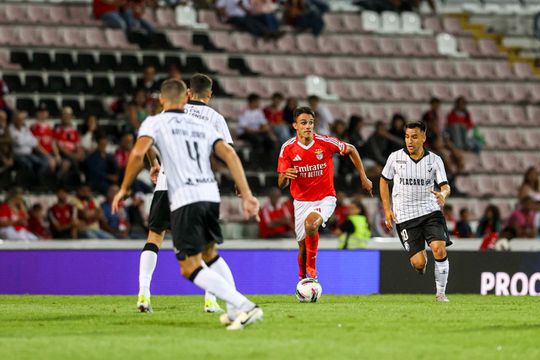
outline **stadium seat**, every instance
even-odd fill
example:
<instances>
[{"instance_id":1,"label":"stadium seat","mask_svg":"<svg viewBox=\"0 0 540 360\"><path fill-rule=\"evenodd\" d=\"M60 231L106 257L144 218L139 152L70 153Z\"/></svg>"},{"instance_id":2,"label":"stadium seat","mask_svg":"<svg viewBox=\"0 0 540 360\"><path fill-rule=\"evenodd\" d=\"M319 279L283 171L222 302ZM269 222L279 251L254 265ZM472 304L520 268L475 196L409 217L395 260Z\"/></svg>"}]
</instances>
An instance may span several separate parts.
<instances>
[{"instance_id":1,"label":"stadium seat","mask_svg":"<svg viewBox=\"0 0 540 360\"><path fill-rule=\"evenodd\" d=\"M298 53L299 51L296 46L296 37L290 34L286 34L278 40L276 44L279 51L279 52L286 53Z\"/></svg>"},{"instance_id":2,"label":"stadium seat","mask_svg":"<svg viewBox=\"0 0 540 360\"><path fill-rule=\"evenodd\" d=\"M348 31L352 32L357 33L361 32L365 30L363 24L363 17L356 14L346 13L347 14L342 14L342 20L345 27Z\"/></svg>"},{"instance_id":3,"label":"stadium seat","mask_svg":"<svg viewBox=\"0 0 540 360\"><path fill-rule=\"evenodd\" d=\"M7 21L11 23L24 23L28 21L27 6L23 5L13 4L6 4L5 6L4 4L4 8L6 19Z\"/></svg>"},{"instance_id":4,"label":"stadium seat","mask_svg":"<svg viewBox=\"0 0 540 360\"><path fill-rule=\"evenodd\" d=\"M419 46L418 47L419 52L418 55L431 56L439 56L438 46L436 41L432 38L420 38L418 41ZM416 55L418 54L414 54L412 55Z\"/></svg>"},{"instance_id":5,"label":"stadium seat","mask_svg":"<svg viewBox=\"0 0 540 360\"><path fill-rule=\"evenodd\" d=\"M338 13L325 13L324 16L325 29L329 32L340 32L349 31L345 26L343 23L342 18L343 20L343 15Z\"/></svg>"},{"instance_id":6,"label":"stadium seat","mask_svg":"<svg viewBox=\"0 0 540 360\"><path fill-rule=\"evenodd\" d=\"M422 27L422 22L420 17L417 13L411 12L401 12L401 29L402 33L409 34L430 34L433 32L430 30L424 30Z\"/></svg>"},{"instance_id":7,"label":"stadium seat","mask_svg":"<svg viewBox=\"0 0 540 360\"><path fill-rule=\"evenodd\" d=\"M357 44L356 44L360 54L373 55L377 55L379 52L378 46L378 42L374 37L370 36L362 36L359 40Z\"/></svg>"},{"instance_id":8,"label":"stadium seat","mask_svg":"<svg viewBox=\"0 0 540 360\"><path fill-rule=\"evenodd\" d=\"M90 88L88 80L86 76L74 76L72 75L70 79L70 91L76 94L81 94L86 93L90 91Z\"/></svg>"},{"instance_id":9,"label":"stadium seat","mask_svg":"<svg viewBox=\"0 0 540 360\"><path fill-rule=\"evenodd\" d=\"M494 40L490 39L480 39L478 42L478 47L481 55L491 58L503 58L507 56L503 54L498 50L498 49L496 44Z\"/></svg>"},{"instance_id":10,"label":"stadium seat","mask_svg":"<svg viewBox=\"0 0 540 360\"><path fill-rule=\"evenodd\" d=\"M534 75L532 72L531 67L528 63L524 62L515 62L514 65L514 72L517 78L526 80L530 79L534 77Z\"/></svg>"},{"instance_id":11,"label":"stadium seat","mask_svg":"<svg viewBox=\"0 0 540 360\"><path fill-rule=\"evenodd\" d=\"M435 62L435 69L437 77L445 79L450 79L455 77L456 75L455 66L455 62L444 60L438 60L436 61Z\"/></svg>"},{"instance_id":12,"label":"stadium seat","mask_svg":"<svg viewBox=\"0 0 540 360\"><path fill-rule=\"evenodd\" d=\"M137 46L129 43L126 37L124 32L120 30L105 29L105 37L107 41L107 47L114 49L137 49Z\"/></svg>"},{"instance_id":13,"label":"stadium seat","mask_svg":"<svg viewBox=\"0 0 540 360\"><path fill-rule=\"evenodd\" d=\"M434 33L439 33L443 31L441 22L438 16L429 16L424 18L424 28Z\"/></svg>"},{"instance_id":14,"label":"stadium seat","mask_svg":"<svg viewBox=\"0 0 540 360\"><path fill-rule=\"evenodd\" d=\"M468 56L467 53L461 52L458 50L456 38L450 34L446 33L442 33L437 35L436 39L437 43L437 47L440 54L443 55L459 58L463 58Z\"/></svg>"},{"instance_id":15,"label":"stadium seat","mask_svg":"<svg viewBox=\"0 0 540 360\"><path fill-rule=\"evenodd\" d=\"M158 8L156 12L156 21L158 26L164 28L171 28L176 27L176 21L174 12L170 8L166 8L164 7L162 8Z\"/></svg>"},{"instance_id":16,"label":"stadium seat","mask_svg":"<svg viewBox=\"0 0 540 360\"><path fill-rule=\"evenodd\" d=\"M118 96L122 96L126 94L132 94L135 90L132 79L129 77L120 76L116 76L114 82L112 89L112 93Z\"/></svg>"},{"instance_id":17,"label":"stadium seat","mask_svg":"<svg viewBox=\"0 0 540 360\"><path fill-rule=\"evenodd\" d=\"M207 66L211 71L213 73L217 73L227 75L237 75L239 70L234 70L229 68L228 63L228 55L213 54L211 55L205 55L204 60Z\"/></svg>"},{"instance_id":18,"label":"stadium seat","mask_svg":"<svg viewBox=\"0 0 540 360\"><path fill-rule=\"evenodd\" d=\"M470 79L478 77L477 72L477 67L472 62L463 60L465 61L456 61L455 64L455 72L458 78L465 79Z\"/></svg>"},{"instance_id":19,"label":"stadium seat","mask_svg":"<svg viewBox=\"0 0 540 360\"><path fill-rule=\"evenodd\" d=\"M328 86L327 81L323 78L319 76L315 75L308 75L305 79L305 92L310 95L315 95L322 99L327 100L336 100L339 98L334 94L328 94Z\"/></svg>"},{"instance_id":20,"label":"stadium seat","mask_svg":"<svg viewBox=\"0 0 540 360\"><path fill-rule=\"evenodd\" d=\"M299 34L296 38L297 47L300 52L304 54L309 54L318 53L319 51L317 38L314 36L310 34Z\"/></svg>"},{"instance_id":21,"label":"stadium seat","mask_svg":"<svg viewBox=\"0 0 540 360\"><path fill-rule=\"evenodd\" d=\"M45 104L50 116L54 118L59 116L60 114L59 104L57 99L55 98L40 98L39 101L40 105L41 103Z\"/></svg>"},{"instance_id":22,"label":"stadium seat","mask_svg":"<svg viewBox=\"0 0 540 360\"><path fill-rule=\"evenodd\" d=\"M36 106L35 101L31 98L25 98L17 97L16 102L16 107L18 110L27 112L31 117L35 114Z\"/></svg>"},{"instance_id":23,"label":"stadium seat","mask_svg":"<svg viewBox=\"0 0 540 360\"><path fill-rule=\"evenodd\" d=\"M416 77L416 74L415 69L413 63L409 60L397 60L395 63L395 73L398 78L407 79L412 79Z\"/></svg>"},{"instance_id":24,"label":"stadium seat","mask_svg":"<svg viewBox=\"0 0 540 360\"><path fill-rule=\"evenodd\" d=\"M450 17L444 17L442 20L442 27L443 31L452 34L456 35L460 35L464 33L459 19L458 18Z\"/></svg>"},{"instance_id":25,"label":"stadium seat","mask_svg":"<svg viewBox=\"0 0 540 360\"><path fill-rule=\"evenodd\" d=\"M459 41L459 50L468 54L472 57L477 57L481 55L481 53L478 47L478 45L475 39L466 37L468 38L460 38Z\"/></svg>"},{"instance_id":26,"label":"stadium seat","mask_svg":"<svg viewBox=\"0 0 540 360\"><path fill-rule=\"evenodd\" d=\"M510 65L507 61L499 61L495 62L495 72L496 76L500 79L515 79L515 74L514 74Z\"/></svg>"},{"instance_id":27,"label":"stadium seat","mask_svg":"<svg viewBox=\"0 0 540 360\"><path fill-rule=\"evenodd\" d=\"M68 8L64 6L50 6L49 9L49 20L51 24L58 24L62 25L69 24L69 21Z\"/></svg>"},{"instance_id":28,"label":"stadium seat","mask_svg":"<svg viewBox=\"0 0 540 360\"><path fill-rule=\"evenodd\" d=\"M50 75L48 76L47 85L47 90L53 93L61 93L65 91L67 87L67 83L65 78L64 76Z\"/></svg>"},{"instance_id":29,"label":"stadium seat","mask_svg":"<svg viewBox=\"0 0 540 360\"><path fill-rule=\"evenodd\" d=\"M208 24L211 29L231 29L230 25L222 23L218 18L214 10L208 10L202 9L200 10L199 11L199 20L201 23Z\"/></svg>"},{"instance_id":30,"label":"stadium seat","mask_svg":"<svg viewBox=\"0 0 540 360\"><path fill-rule=\"evenodd\" d=\"M197 23L197 12L192 6L186 5L184 6L177 6L175 9L175 15L176 25L182 27L187 27L195 29L208 29L210 25L203 23Z\"/></svg>"},{"instance_id":31,"label":"stadium seat","mask_svg":"<svg viewBox=\"0 0 540 360\"><path fill-rule=\"evenodd\" d=\"M61 103L62 108L67 106L71 108L75 117L82 117L83 113L81 109L81 105L79 101L80 100L68 99L63 99Z\"/></svg>"},{"instance_id":32,"label":"stadium seat","mask_svg":"<svg viewBox=\"0 0 540 360\"><path fill-rule=\"evenodd\" d=\"M375 12L371 11L363 11L361 14L361 21L363 26L363 30L367 32L380 32L381 30L381 26L379 14Z\"/></svg>"},{"instance_id":33,"label":"stadium seat","mask_svg":"<svg viewBox=\"0 0 540 360\"><path fill-rule=\"evenodd\" d=\"M105 109L101 100L93 99L86 99L84 102L84 112L85 116L94 115L98 117L99 118L106 117L107 113Z\"/></svg>"},{"instance_id":34,"label":"stadium seat","mask_svg":"<svg viewBox=\"0 0 540 360\"><path fill-rule=\"evenodd\" d=\"M401 27L400 18L397 13L390 11L384 11L381 15L381 32L384 33L388 33L390 34L395 33L400 33L401 31Z\"/></svg>"},{"instance_id":35,"label":"stadium seat","mask_svg":"<svg viewBox=\"0 0 540 360\"><path fill-rule=\"evenodd\" d=\"M49 23L50 21L50 11L51 7L44 5L33 5L27 7L27 11L28 21L35 24L42 23Z\"/></svg>"},{"instance_id":36,"label":"stadium seat","mask_svg":"<svg viewBox=\"0 0 540 360\"><path fill-rule=\"evenodd\" d=\"M98 95L107 95L112 93L112 88L111 83L108 77L104 76L94 76L92 81L92 85L91 90L93 94Z\"/></svg>"}]
</instances>

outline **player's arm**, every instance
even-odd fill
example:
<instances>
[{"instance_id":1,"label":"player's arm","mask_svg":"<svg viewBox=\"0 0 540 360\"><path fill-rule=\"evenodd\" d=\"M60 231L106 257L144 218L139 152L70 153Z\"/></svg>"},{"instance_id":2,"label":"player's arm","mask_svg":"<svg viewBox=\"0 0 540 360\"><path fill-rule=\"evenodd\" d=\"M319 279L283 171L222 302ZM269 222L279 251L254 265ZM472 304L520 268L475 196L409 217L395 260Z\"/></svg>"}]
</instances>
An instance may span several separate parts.
<instances>
[{"instance_id":1,"label":"player's arm","mask_svg":"<svg viewBox=\"0 0 540 360\"><path fill-rule=\"evenodd\" d=\"M385 223L386 227L390 230L393 228L393 224L396 220L395 215L391 209L390 200L389 180L382 176L380 178L380 188L379 188L381 200L383 206L385 217Z\"/></svg>"},{"instance_id":2,"label":"player's arm","mask_svg":"<svg viewBox=\"0 0 540 360\"><path fill-rule=\"evenodd\" d=\"M131 185L144 166L144 157L153 144L153 139L148 136L143 136L138 138L129 156L121 188L114 197L112 205L113 213L117 212L119 203L126 195Z\"/></svg>"},{"instance_id":3,"label":"player's arm","mask_svg":"<svg viewBox=\"0 0 540 360\"><path fill-rule=\"evenodd\" d=\"M349 157L353 163L359 174L362 186L371 196L373 196L372 191L373 187L372 183L368 178L365 172L365 169L362 162L360 155L355 146L350 144L346 143L346 147L345 154L349 155Z\"/></svg>"},{"instance_id":4,"label":"player's arm","mask_svg":"<svg viewBox=\"0 0 540 360\"><path fill-rule=\"evenodd\" d=\"M294 168L289 168L283 173L279 173L278 178L278 186L281 190L282 189L286 187L290 184L290 180L295 179L296 179L297 175L297 170Z\"/></svg>"},{"instance_id":5,"label":"player's arm","mask_svg":"<svg viewBox=\"0 0 540 360\"><path fill-rule=\"evenodd\" d=\"M440 186L440 190L441 191L437 192L433 190L431 191L435 196L437 200L437 202L441 207L444 206L446 200L449 196L451 192L451 188L449 184L446 183Z\"/></svg>"},{"instance_id":6,"label":"player's arm","mask_svg":"<svg viewBox=\"0 0 540 360\"><path fill-rule=\"evenodd\" d=\"M234 180L243 202L244 216L247 218L255 217L256 221L260 221L259 214L259 201L253 196L245 175L243 167L239 158L234 149L223 140L219 139L214 145L214 151L218 157L222 159L227 165Z\"/></svg>"},{"instance_id":7,"label":"player's arm","mask_svg":"<svg viewBox=\"0 0 540 360\"><path fill-rule=\"evenodd\" d=\"M157 160L157 156L156 152L153 147L150 147L150 148L146 154L148 160L151 167L150 172L150 177L153 184L156 184L158 175L161 168L160 167L159 161Z\"/></svg>"}]
</instances>

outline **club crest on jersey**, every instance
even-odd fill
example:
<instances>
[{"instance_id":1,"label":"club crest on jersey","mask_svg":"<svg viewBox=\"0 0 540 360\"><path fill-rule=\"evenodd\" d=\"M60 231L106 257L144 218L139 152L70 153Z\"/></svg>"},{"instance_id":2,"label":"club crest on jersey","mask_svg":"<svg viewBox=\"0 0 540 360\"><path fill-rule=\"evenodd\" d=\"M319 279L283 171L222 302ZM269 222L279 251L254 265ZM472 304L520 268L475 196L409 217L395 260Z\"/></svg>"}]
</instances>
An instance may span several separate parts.
<instances>
[{"instance_id":1,"label":"club crest on jersey","mask_svg":"<svg viewBox=\"0 0 540 360\"><path fill-rule=\"evenodd\" d=\"M323 150L321 149L317 149L316 151L315 149L315 154L317 159L320 160L322 160L324 155L323 154Z\"/></svg>"}]
</instances>

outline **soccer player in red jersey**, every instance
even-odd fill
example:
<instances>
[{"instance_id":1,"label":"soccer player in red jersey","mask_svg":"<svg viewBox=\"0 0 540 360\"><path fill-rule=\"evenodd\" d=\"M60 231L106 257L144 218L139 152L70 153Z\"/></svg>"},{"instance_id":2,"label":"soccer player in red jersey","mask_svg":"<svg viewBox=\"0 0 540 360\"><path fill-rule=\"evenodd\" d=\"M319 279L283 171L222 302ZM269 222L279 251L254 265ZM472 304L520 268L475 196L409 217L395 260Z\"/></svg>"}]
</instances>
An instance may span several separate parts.
<instances>
[{"instance_id":1,"label":"soccer player in red jersey","mask_svg":"<svg viewBox=\"0 0 540 360\"><path fill-rule=\"evenodd\" d=\"M324 228L326 222L332 214L336 205L336 196L333 177L334 172L332 156L337 153L342 156L348 154L359 174L362 186L372 196L372 183L367 177L359 153L353 145L345 143L333 137L314 134L315 120L315 114L308 106L295 109L293 126L298 135L284 143L281 149L278 162L278 187L283 188L290 184L291 195L294 199L295 230L299 248L298 261L300 278L317 278L316 265L316 259L319 237L318 230L321 224Z\"/></svg>"}]
</instances>

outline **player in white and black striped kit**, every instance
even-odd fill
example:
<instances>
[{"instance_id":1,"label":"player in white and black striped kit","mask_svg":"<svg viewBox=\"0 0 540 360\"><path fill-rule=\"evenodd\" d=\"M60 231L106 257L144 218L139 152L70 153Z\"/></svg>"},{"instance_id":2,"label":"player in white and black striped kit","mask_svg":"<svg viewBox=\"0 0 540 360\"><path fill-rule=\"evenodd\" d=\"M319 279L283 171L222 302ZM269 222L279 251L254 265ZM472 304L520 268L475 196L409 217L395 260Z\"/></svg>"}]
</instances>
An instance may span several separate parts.
<instances>
[{"instance_id":1,"label":"player in white and black striped kit","mask_svg":"<svg viewBox=\"0 0 540 360\"><path fill-rule=\"evenodd\" d=\"M427 258L425 243L431 248L435 261L436 301L449 301L445 294L449 270L449 264L447 256L446 247L452 244L441 209L451 190L448 184L445 169L441 158L423 147L426 137L426 125L422 122L411 122L406 124L405 139L405 148L394 152L388 158L380 180L380 192L385 214L385 224L390 230L396 222L398 234L403 246L409 255L412 266L421 274L425 273ZM389 184L393 180L392 199L393 210L391 207ZM435 191L435 184L441 191Z\"/></svg>"},{"instance_id":2,"label":"player in white and black striped kit","mask_svg":"<svg viewBox=\"0 0 540 360\"><path fill-rule=\"evenodd\" d=\"M225 314L219 320L230 330L238 330L263 318L263 313L261 309L236 290L232 274L224 258L219 258L220 266L204 267L202 261L208 262L218 257L217 244L223 241L219 220L220 195L216 179L211 168L210 156L214 153L226 163L241 195L245 218L258 217L259 205L258 201L251 193L241 162L233 148L224 141L222 135L208 124L185 113L183 109L187 99L187 87L182 81L171 79L165 81L161 87L160 101L164 110L161 114L149 117L141 124L137 141L130 154L121 188L113 200L113 212L118 210L118 204L124 198L137 174L141 171L145 154L155 143L161 154L163 164L167 170L167 184L170 206L171 229L174 247L182 275L204 290L212 293L235 309L235 318L231 319Z\"/></svg>"},{"instance_id":3,"label":"player in white and black striped kit","mask_svg":"<svg viewBox=\"0 0 540 360\"><path fill-rule=\"evenodd\" d=\"M141 312L151 311L150 298L150 285L157 262L157 254L162 244L166 230L170 229L170 214L166 178L164 169L157 161L154 156L149 156L151 160L153 177L157 175L156 185L149 214L149 235L140 257L139 276L139 290L137 306ZM187 93L190 99L184 108L186 112L203 121L208 123L221 134L227 143L233 144L231 135L223 116L207 105L212 95L212 80L204 74L194 74L190 80L190 88ZM222 312L213 294L205 293L204 310L207 312ZM220 260L216 258L209 262L208 267Z\"/></svg>"},{"instance_id":4,"label":"player in white and black striped kit","mask_svg":"<svg viewBox=\"0 0 540 360\"><path fill-rule=\"evenodd\" d=\"M151 311L151 299L150 286L153 274L157 264L157 254L162 245L166 231L170 229L170 216L169 201L167 189L167 181L164 167L159 164L153 152L149 151L148 155L152 164L151 172L153 180L156 184L149 213L149 232L147 240L140 257L139 270L139 289L137 307L141 312ZM207 105L212 95L212 79L205 74L196 74L191 77L188 92L189 101L184 107L185 112L212 126L223 138L225 142L232 145L233 141L224 117ZM205 297L204 310L211 313L222 311L213 294L206 292ZM207 263L207 266L219 266L219 256Z\"/></svg>"}]
</instances>

